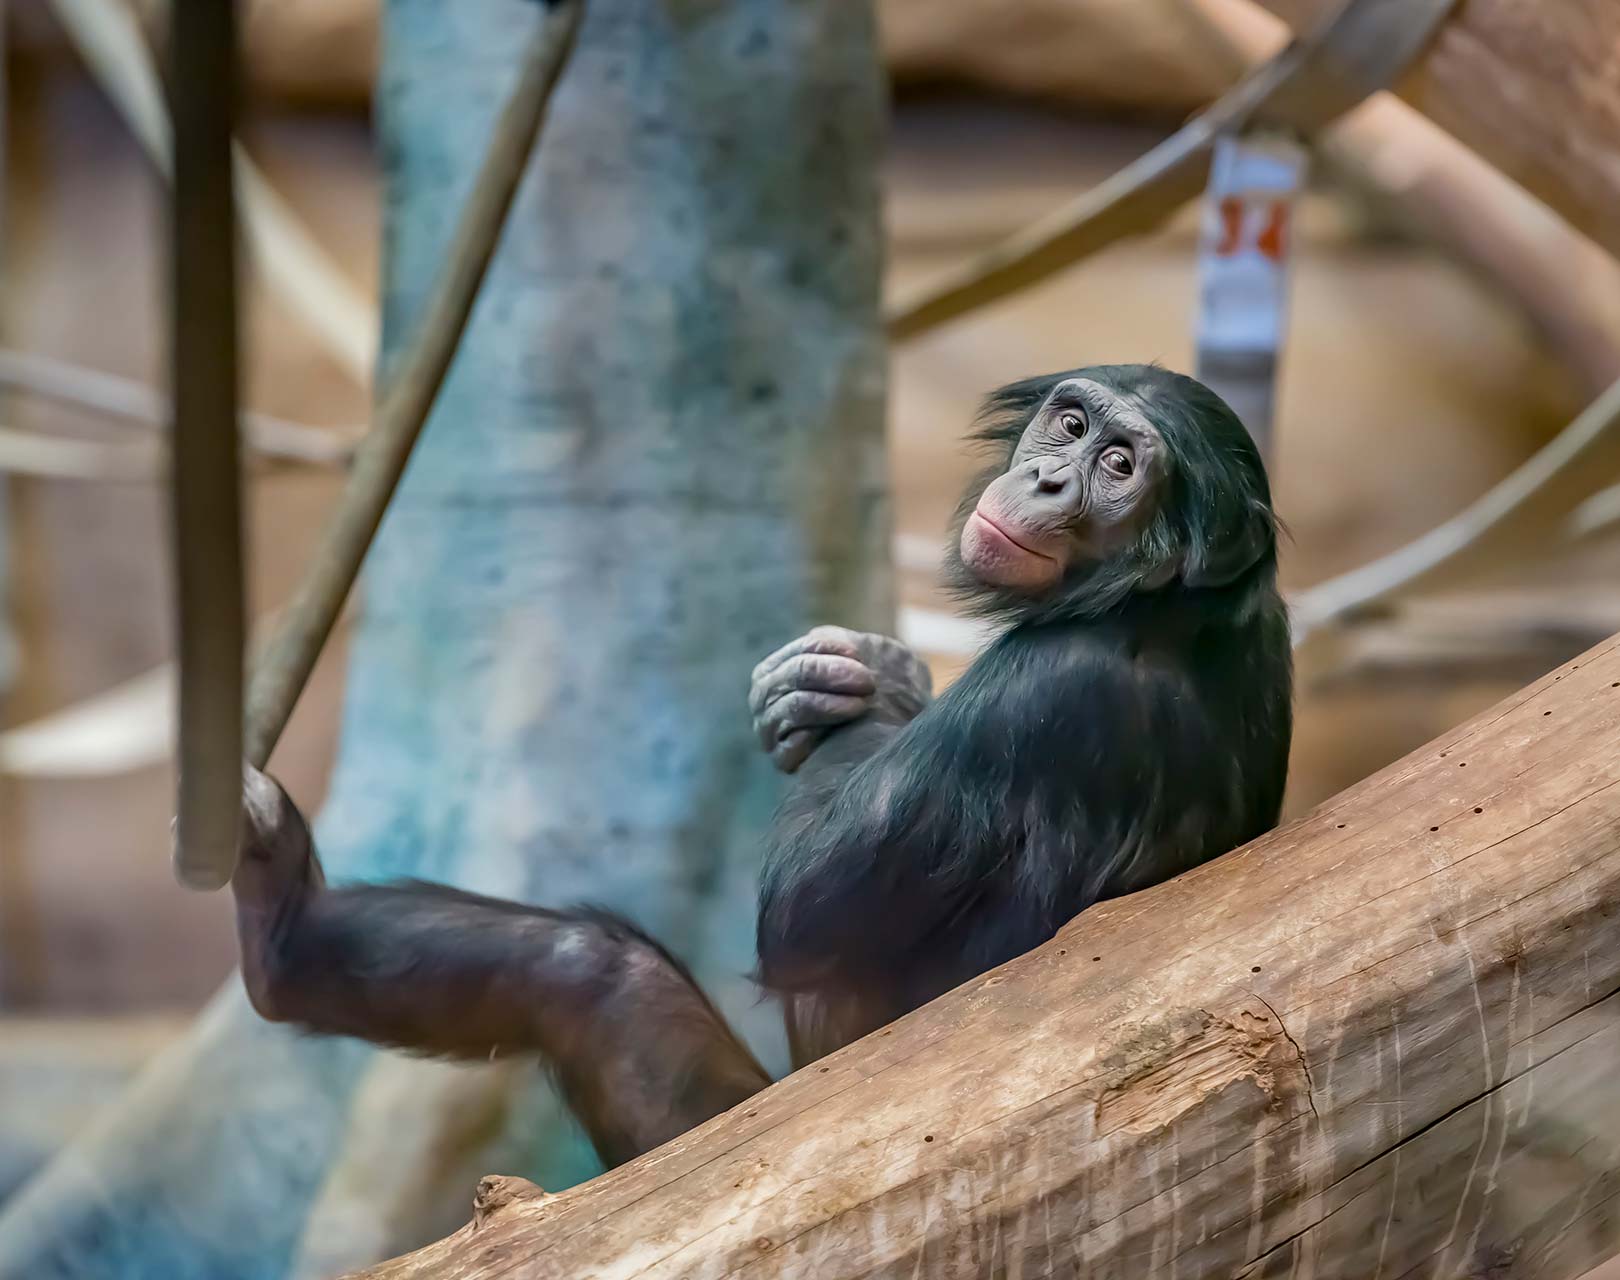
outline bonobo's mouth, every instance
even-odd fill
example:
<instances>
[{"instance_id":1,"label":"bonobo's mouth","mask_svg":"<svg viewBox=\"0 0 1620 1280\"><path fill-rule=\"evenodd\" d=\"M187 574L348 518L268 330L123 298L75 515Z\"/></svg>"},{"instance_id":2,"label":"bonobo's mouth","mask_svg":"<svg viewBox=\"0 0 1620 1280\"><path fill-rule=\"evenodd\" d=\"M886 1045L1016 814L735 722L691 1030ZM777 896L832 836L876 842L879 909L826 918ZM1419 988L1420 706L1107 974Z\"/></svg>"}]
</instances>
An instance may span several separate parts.
<instances>
[{"instance_id":1,"label":"bonobo's mouth","mask_svg":"<svg viewBox=\"0 0 1620 1280\"><path fill-rule=\"evenodd\" d=\"M995 540L1009 545L1011 549L1057 564L1056 558L1024 543L1010 533L997 522L976 509L970 518L970 522L977 520L987 527L991 537Z\"/></svg>"},{"instance_id":2,"label":"bonobo's mouth","mask_svg":"<svg viewBox=\"0 0 1620 1280\"><path fill-rule=\"evenodd\" d=\"M976 510L964 525L960 545L961 562L977 578L988 585L1035 593L1050 588L1063 578L1064 564L1058 557L1028 545L1010 533L992 518Z\"/></svg>"}]
</instances>

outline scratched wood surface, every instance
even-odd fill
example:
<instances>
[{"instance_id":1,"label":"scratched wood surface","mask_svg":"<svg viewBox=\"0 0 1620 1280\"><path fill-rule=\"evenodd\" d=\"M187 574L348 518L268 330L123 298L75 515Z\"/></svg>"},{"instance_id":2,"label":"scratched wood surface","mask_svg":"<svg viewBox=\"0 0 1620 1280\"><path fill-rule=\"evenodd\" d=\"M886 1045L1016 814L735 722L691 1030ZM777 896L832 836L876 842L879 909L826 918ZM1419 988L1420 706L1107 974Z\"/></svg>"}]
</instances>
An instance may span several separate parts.
<instances>
[{"instance_id":1,"label":"scratched wood surface","mask_svg":"<svg viewBox=\"0 0 1620 1280\"><path fill-rule=\"evenodd\" d=\"M478 1221L441 1243L367 1273L376 1280L433 1277L1026 1276L1573 1277L1620 1248L1620 636L1287 827L1173 882L1087 911L1049 944L769 1089L743 1106L631 1165L555 1197L518 1194L500 1181L483 1189Z\"/></svg>"},{"instance_id":2,"label":"scratched wood surface","mask_svg":"<svg viewBox=\"0 0 1620 1280\"><path fill-rule=\"evenodd\" d=\"M1608 0L1462 0L1422 58L1396 86L1400 95L1560 212L1578 228L1614 252L1620 247L1620 80L1620 5ZM1342 0L1259 0L1301 31L1310 28Z\"/></svg>"}]
</instances>

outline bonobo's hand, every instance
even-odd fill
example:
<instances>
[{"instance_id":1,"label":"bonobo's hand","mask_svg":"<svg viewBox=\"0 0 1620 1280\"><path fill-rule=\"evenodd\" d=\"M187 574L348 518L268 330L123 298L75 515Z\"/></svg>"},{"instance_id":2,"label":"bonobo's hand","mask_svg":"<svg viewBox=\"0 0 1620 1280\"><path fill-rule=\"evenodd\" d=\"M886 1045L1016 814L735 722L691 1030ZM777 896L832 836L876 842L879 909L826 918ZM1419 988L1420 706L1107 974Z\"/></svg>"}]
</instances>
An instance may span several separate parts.
<instances>
[{"instance_id":1,"label":"bonobo's hand","mask_svg":"<svg viewBox=\"0 0 1620 1280\"><path fill-rule=\"evenodd\" d=\"M932 695L931 675L925 664L904 644L890 637L821 625L767 657L753 670L749 699L754 726L762 746L780 770L792 774L833 728L869 714L896 724L907 723L927 705Z\"/></svg>"}]
</instances>

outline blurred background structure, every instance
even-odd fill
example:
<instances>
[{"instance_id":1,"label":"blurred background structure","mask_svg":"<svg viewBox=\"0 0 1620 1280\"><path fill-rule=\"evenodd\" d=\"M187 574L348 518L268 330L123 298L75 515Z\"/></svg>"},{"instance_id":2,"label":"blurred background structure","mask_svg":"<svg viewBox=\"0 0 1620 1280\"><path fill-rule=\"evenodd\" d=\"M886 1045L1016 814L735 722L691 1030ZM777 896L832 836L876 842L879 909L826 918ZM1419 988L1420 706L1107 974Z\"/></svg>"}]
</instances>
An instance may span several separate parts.
<instances>
[{"instance_id":1,"label":"blurred background structure","mask_svg":"<svg viewBox=\"0 0 1620 1280\"><path fill-rule=\"evenodd\" d=\"M234 965L230 901L181 893L170 878L168 820L174 792L165 739L149 732L169 698L163 668L171 653L163 489L132 431L47 399L8 393L1 422L55 439L116 444L83 466L71 450L0 475L6 628L16 654L0 706L0 776L0 1198L65 1141L155 1050L177 1034ZM1302 589L1398 548L1463 507L1543 446L1620 370L1620 295L1612 262L1597 254L1582 299L1538 297L1535 273L1489 268L1494 249L1416 215L1391 177L1330 149L1296 223L1291 312L1271 466L1277 506L1292 533L1282 562L1285 588ZM1241 31L1218 22L1223 0L881 0L879 11L895 106L884 177L888 292L897 297L1062 204L1141 154L1231 83L1243 61ZM1553 493L1511 531L1412 594L1315 637L1299 653L1298 725L1286 817L1299 814L1620 627L1620 535L1604 506ZM127 123L44 1L13 0L8 17L3 346L157 386L163 382L163 186ZM933 581L950 507L972 462L962 440L984 391L1032 370L1150 359L1190 368L1197 289L1197 207L1028 292L895 348L890 376L890 471L902 626L945 680L961 667L970 637ZM253 158L362 300L378 294L380 177L369 117L379 47L376 0L251 0L243 28L252 90L244 134ZM254 277L247 280L245 405L289 421L346 430L369 413L365 368ZM248 529L255 615L284 597L304 565L341 479L332 468L275 465L254 473ZM318 808L337 745L347 630L324 656L276 758L277 772L304 809ZM747 669L737 670L737 717L743 720Z\"/></svg>"}]
</instances>

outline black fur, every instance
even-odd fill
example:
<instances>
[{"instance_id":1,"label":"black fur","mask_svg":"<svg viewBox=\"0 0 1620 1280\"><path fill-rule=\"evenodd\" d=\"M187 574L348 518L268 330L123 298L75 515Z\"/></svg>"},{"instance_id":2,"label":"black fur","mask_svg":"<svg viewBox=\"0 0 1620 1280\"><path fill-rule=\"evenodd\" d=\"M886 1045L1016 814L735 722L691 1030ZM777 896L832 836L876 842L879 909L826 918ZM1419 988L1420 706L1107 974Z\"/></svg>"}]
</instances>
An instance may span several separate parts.
<instances>
[{"instance_id":1,"label":"black fur","mask_svg":"<svg viewBox=\"0 0 1620 1280\"><path fill-rule=\"evenodd\" d=\"M998 462L967 495L964 519L987 482L1005 469L1024 426L1060 380L1083 375L1128 398L1158 427L1170 455L1168 499L1134 545L1107 562L1078 570L1040 599L982 587L955 561L954 582L976 607L1006 619L1011 627L938 700L853 767L809 781L785 810L767 857L758 926L761 981L798 999L801 1020L859 1032L869 1029L1042 942L1089 904L1163 880L1265 832L1279 816L1291 733L1291 654L1285 610L1275 585L1277 530L1263 464L1247 431L1219 397L1195 381L1150 365L1089 369L1015 383L990 397L978 437L998 452Z\"/></svg>"}]
</instances>

